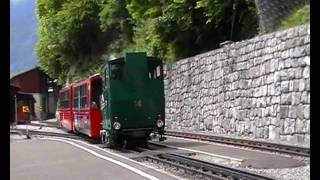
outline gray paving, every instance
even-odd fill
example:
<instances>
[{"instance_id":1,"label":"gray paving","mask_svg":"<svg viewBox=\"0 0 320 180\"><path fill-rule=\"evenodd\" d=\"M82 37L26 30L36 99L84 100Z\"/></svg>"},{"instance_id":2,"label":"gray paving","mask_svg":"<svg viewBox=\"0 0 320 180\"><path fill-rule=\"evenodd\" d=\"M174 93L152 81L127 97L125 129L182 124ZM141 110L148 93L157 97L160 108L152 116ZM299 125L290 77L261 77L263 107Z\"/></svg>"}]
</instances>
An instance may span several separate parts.
<instances>
[{"instance_id":1,"label":"gray paving","mask_svg":"<svg viewBox=\"0 0 320 180\"><path fill-rule=\"evenodd\" d=\"M214 154L236 158L244 160L242 164L244 166L256 168L266 169L283 168L297 167L306 165L302 162L289 157L278 155L267 153L256 151L230 147L220 145L216 145L199 142L191 141L183 139L179 139L173 138L168 137L166 141L162 142L161 144L186 148L196 150L198 150Z\"/></svg>"},{"instance_id":2,"label":"gray paving","mask_svg":"<svg viewBox=\"0 0 320 180\"><path fill-rule=\"evenodd\" d=\"M53 141L31 139L33 140L28 140L10 141L10 179L15 180L66 180L78 180L101 179L124 180L128 179L135 180L146 179L146 178L122 167L105 160L96 157L80 149L65 143ZM154 171L152 175L157 175L156 177L160 179L175 179L169 176ZM144 167L145 172L151 170L145 167ZM133 168L135 163L130 163Z\"/></svg>"}]
</instances>

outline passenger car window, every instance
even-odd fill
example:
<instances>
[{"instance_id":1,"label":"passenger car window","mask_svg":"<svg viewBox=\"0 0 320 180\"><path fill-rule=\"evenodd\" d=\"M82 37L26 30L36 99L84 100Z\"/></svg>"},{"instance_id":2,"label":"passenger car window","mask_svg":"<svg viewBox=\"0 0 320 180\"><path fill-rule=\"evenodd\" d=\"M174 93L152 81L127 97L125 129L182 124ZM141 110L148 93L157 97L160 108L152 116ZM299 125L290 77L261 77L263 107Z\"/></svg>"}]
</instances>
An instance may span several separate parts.
<instances>
[{"instance_id":1,"label":"passenger car window","mask_svg":"<svg viewBox=\"0 0 320 180\"><path fill-rule=\"evenodd\" d=\"M74 108L78 108L79 107L79 103L80 91L80 87L76 87L74 91L74 101L73 106Z\"/></svg>"},{"instance_id":2,"label":"passenger car window","mask_svg":"<svg viewBox=\"0 0 320 180\"><path fill-rule=\"evenodd\" d=\"M60 107L63 108L68 108L69 106L69 93L67 92L63 92L61 93L60 94L60 100L61 98L60 103Z\"/></svg>"},{"instance_id":3,"label":"passenger car window","mask_svg":"<svg viewBox=\"0 0 320 180\"><path fill-rule=\"evenodd\" d=\"M85 85L80 86L80 108L86 108L88 107L87 100L87 84L83 84Z\"/></svg>"}]
</instances>

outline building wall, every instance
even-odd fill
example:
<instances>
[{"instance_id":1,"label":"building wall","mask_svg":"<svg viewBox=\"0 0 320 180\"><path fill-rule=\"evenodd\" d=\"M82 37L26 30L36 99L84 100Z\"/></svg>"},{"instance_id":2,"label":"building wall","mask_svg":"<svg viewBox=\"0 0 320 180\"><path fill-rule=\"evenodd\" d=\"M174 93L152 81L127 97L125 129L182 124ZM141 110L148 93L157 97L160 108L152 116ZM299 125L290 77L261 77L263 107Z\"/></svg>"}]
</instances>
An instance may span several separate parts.
<instances>
[{"instance_id":1,"label":"building wall","mask_svg":"<svg viewBox=\"0 0 320 180\"><path fill-rule=\"evenodd\" d=\"M48 113L55 115L55 113L57 106L57 100L54 94L55 93L49 93L48 96L48 102L50 105L48 108Z\"/></svg>"},{"instance_id":2,"label":"building wall","mask_svg":"<svg viewBox=\"0 0 320 180\"><path fill-rule=\"evenodd\" d=\"M37 93L33 93L33 96L36 101L34 107L35 105L35 109L36 119L40 119L44 120L47 119L48 109L48 98L46 94ZM42 107L43 108L41 112L40 107Z\"/></svg>"},{"instance_id":3,"label":"building wall","mask_svg":"<svg viewBox=\"0 0 320 180\"><path fill-rule=\"evenodd\" d=\"M310 136L310 24L260 36L248 40L230 44L218 49L179 61L171 65L167 65L165 73L166 125L168 129L199 132L208 132L214 134L260 138L292 144L309 145Z\"/></svg>"},{"instance_id":4,"label":"building wall","mask_svg":"<svg viewBox=\"0 0 320 180\"><path fill-rule=\"evenodd\" d=\"M22 92L31 93L46 93L47 91L47 84L46 80L47 76L44 73L37 69L34 69L27 72L21 74L11 79L10 82L11 83L20 87Z\"/></svg>"},{"instance_id":5,"label":"building wall","mask_svg":"<svg viewBox=\"0 0 320 180\"><path fill-rule=\"evenodd\" d=\"M54 88L54 91L52 93L48 93L48 83L47 81L49 77L43 72L38 69L39 68L34 68L34 69L27 71L16 76L10 79L10 83L20 87L22 92L31 93L32 93L36 101L35 106L35 112L36 116L35 119L47 119L49 114L55 115L56 105L56 97L53 96L53 94L57 94L59 90L59 86L58 88L55 83L51 83L52 88ZM41 113L40 111L40 107L41 105L43 109Z\"/></svg>"}]
</instances>

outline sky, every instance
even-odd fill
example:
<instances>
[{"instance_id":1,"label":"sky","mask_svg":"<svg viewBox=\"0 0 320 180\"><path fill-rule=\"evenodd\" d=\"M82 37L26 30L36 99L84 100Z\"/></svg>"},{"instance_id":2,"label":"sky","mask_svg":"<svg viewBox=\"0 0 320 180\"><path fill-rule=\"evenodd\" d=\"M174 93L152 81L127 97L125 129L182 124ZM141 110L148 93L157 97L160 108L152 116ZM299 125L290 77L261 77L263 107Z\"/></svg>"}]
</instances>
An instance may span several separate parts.
<instances>
[{"instance_id":1,"label":"sky","mask_svg":"<svg viewBox=\"0 0 320 180\"><path fill-rule=\"evenodd\" d=\"M34 50L37 40L37 19L35 11L36 4L35 1L37 0L10 0L10 74L14 74L20 72L30 69L36 66L36 53Z\"/></svg>"},{"instance_id":2,"label":"sky","mask_svg":"<svg viewBox=\"0 0 320 180\"><path fill-rule=\"evenodd\" d=\"M24 1L28 1L28 0L10 0L10 4L13 4L13 5L19 4L20 3ZM30 1L30 0L29 1Z\"/></svg>"}]
</instances>

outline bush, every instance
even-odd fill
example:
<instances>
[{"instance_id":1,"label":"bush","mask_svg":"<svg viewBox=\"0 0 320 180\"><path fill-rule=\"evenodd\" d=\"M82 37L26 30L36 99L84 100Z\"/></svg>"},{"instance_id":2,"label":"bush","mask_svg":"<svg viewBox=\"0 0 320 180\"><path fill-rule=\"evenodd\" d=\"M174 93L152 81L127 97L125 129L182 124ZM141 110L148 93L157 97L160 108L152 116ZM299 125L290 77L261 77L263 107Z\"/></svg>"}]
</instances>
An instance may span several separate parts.
<instances>
[{"instance_id":1,"label":"bush","mask_svg":"<svg viewBox=\"0 0 320 180\"><path fill-rule=\"evenodd\" d=\"M280 30L285 29L296 26L304 24L309 22L310 20L310 5L308 4L301 6L295 10L285 18L281 21L281 22L276 28L276 30Z\"/></svg>"}]
</instances>

